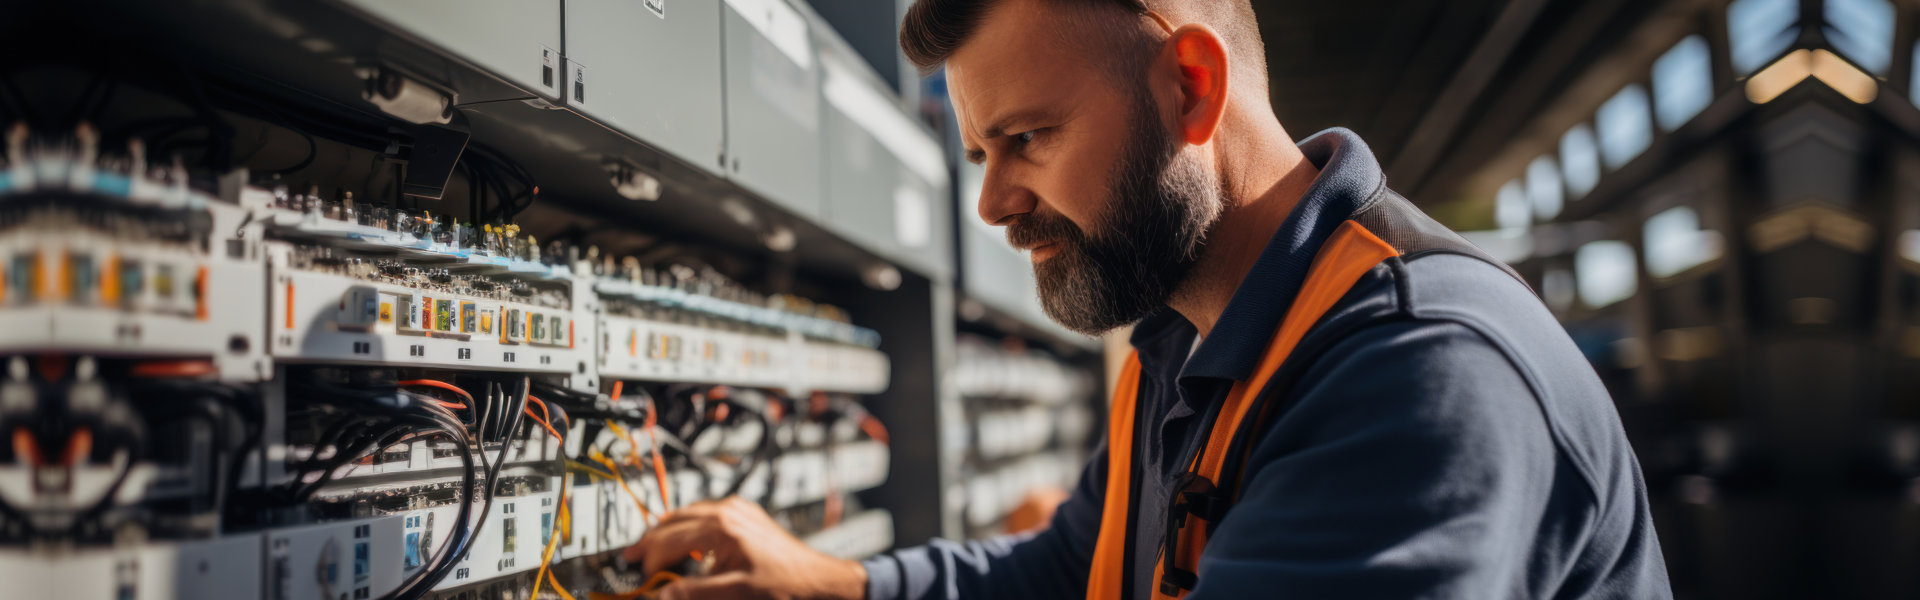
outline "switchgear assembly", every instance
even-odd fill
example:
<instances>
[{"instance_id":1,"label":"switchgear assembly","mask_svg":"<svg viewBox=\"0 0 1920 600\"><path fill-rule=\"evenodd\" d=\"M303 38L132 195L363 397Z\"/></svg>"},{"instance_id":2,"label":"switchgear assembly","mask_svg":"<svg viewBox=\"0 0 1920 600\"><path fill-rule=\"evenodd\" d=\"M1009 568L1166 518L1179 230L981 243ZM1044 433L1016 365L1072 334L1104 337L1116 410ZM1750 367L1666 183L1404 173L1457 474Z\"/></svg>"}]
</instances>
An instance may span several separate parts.
<instances>
[{"instance_id":1,"label":"switchgear assembly","mask_svg":"<svg viewBox=\"0 0 1920 600\"><path fill-rule=\"evenodd\" d=\"M955 303L1007 296L957 289L953 161L914 106L804 1L748 0L709 3L420 0L416 2L217 0L181 6L109 1L101 11L52 2L25 8L0 25L0 313L0 571L12 597L357 599L646 598L659 589L618 557L676 508L734 496L763 506L778 524L826 554L856 559L934 537L992 532L1025 489L1066 480L1094 436L1089 344L1032 324L956 319ZM27 43L50 35L73 42L58 56Z\"/></svg>"}]
</instances>

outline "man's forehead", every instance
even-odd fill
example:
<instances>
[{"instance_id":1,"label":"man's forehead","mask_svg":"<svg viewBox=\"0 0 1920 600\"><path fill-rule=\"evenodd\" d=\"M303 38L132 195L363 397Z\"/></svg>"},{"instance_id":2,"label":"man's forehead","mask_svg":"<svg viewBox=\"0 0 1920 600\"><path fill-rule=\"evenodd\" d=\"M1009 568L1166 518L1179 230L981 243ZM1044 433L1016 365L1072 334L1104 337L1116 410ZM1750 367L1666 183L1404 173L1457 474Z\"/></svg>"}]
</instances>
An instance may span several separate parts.
<instances>
[{"instance_id":1,"label":"man's forehead","mask_svg":"<svg viewBox=\"0 0 1920 600\"><path fill-rule=\"evenodd\" d=\"M1025 104L1059 98L1095 72L1091 67L1101 59L1084 51L1091 46L1080 39L1091 34L1084 30L1092 22L1068 13L1077 9L1055 6L1062 3L1049 0L1000 0L990 9L966 41L945 62L950 93L965 134L981 135L998 113L1039 108Z\"/></svg>"}]
</instances>

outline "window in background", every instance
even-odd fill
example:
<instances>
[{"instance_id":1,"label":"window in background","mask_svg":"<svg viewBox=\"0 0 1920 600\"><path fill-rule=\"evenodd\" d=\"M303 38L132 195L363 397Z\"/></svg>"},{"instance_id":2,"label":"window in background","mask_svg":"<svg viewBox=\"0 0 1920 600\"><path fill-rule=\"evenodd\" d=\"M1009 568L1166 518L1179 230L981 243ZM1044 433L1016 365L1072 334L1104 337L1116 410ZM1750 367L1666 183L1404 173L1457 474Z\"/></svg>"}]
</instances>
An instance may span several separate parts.
<instances>
[{"instance_id":1,"label":"window in background","mask_svg":"<svg viewBox=\"0 0 1920 600\"><path fill-rule=\"evenodd\" d=\"M1828 40L1837 51L1871 73L1885 74L1891 62L1895 14L1893 5L1885 0L1824 0L1825 33Z\"/></svg>"},{"instance_id":2,"label":"window in background","mask_svg":"<svg viewBox=\"0 0 1920 600\"><path fill-rule=\"evenodd\" d=\"M1644 88L1638 84L1629 84L1604 103L1599 109L1596 118L1596 125L1600 154L1607 169L1617 169L1647 149L1651 141L1652 129L1649 101Z\"/></svg>"},{"instance_id":3,"label":"window in background","mask_svg":"<svg viewBox=\"0 0 1920 600\"><path fill-rule=\"evenodd\" d=\"M1575 255L1575 275L1577 294L1583 304L1591 308L1602 308L1633 296L1637 287L1637 276L1633 248L1625 242L1610 240L1590 242L1579 247Z\"/></svg>"},{"instance_id":4,"label":"window in background","mask_svg":"<svg viewBox=\"0 0 1920 600\"><path fill-rule=\"evenodd\" d=\"M1590 192L1597 184L1601 171L1595 137L1591 128L1585 124L1578 124L1566 132L1560 140L1560 161L1562 168L1562 173L1570 198L1576 199Z\"/></svg>"},{"instance_id":5,"label":"window in background","mask_svg":"<svg viewBox=\"0 0 1920 600\"><path fill-rule=\"evenodd\" d=\"M1654 110L1657 122L1662 130L1671 131L1681 126L1708 106L1713 96L1712 72L1708 45L1701 35L1693 35L1682 40L1655 61L1652 68Z\"/></svg>"},{"instance_id":6,"label":"window in background","mask_svg":"<svg viewBox=\"0 0 1920 600\"><path fill-rule=\"evenodd\" d=\"M1910 100L1920 105L1920 43L1916 43L1913 52L1913 61L1911 64L1912 71L1910 79Z\"/></svg>"},{"instance_id":7,"label":"window in background","mask_svg":"<svg viewBox=\"0 0 1920 600\"><path fill-rule=\"evenodd\" d=\"M1495 199L1495 222L1501 230L1525 230L1530 224L1530 210L1527 196L1521 180L1515 179L1505 184L1497 191Z\"/></svg>"},{"instance_id":8,"label":"window in background","mask_svg":"<svg viewBox=\"0 0 1920 600\"><path fill-rule=\"evenodd\" d=\"M1719 232L1701 229L1697 211L1691 207L1681 206L1663 211L1649 218L1643 226L1644 248L1649 274L1657 278L1664 278L1679 274L1699 265L1719 258L1723 252L1722 239Z\"/></svg>"},{"instance_id":9,"label":"window in background","mask_svg":"<svg viewBox=\"0 0 1920 600\"><path fill-rule=\"evenodd\" d=\"M1543 155L1530 162L1525 172L1525 194L1535 219L1544 222L1552 219L1560 213L1564 204L1565 190L1559 167L1551 155Z\"/></svg>"},{"instance_id":10,"label":"window in background","mask_svg":"<svg viewBox=\"0 0 1920 600\"><path fill-rule=\"evenodd\" d=\"M1732 64L1736 72L1741 75L1749 74L1770 62L1789 47L1796 36L1793 30L1799 16L1799 0L1737 0L1728 5L1727 26L1730 40Z\"/></svg>"},{"instance_id":11,"label":"window in background","mask_svg":"<svg viewBox=\"0 0 1920 600\"><path fill-rule=\"evenodd\" d=\"M1920 230L1909 229L1901 233L1897 239L1897 243L1901 256L1909 261L1920 263Z\"/></svg>"}]
</instances>

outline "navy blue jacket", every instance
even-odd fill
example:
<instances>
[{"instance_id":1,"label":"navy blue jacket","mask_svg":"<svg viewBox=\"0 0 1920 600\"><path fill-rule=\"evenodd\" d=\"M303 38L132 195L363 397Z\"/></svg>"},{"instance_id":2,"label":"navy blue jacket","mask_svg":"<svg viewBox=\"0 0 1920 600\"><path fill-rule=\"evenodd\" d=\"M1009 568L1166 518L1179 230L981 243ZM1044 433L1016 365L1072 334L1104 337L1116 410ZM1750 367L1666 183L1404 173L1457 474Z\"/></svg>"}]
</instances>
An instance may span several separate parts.
<instances>
[{"instance_id":1,"label":"navy blue jacket","mask_svg":"<svg viewBox=\"0 0 1920 600\"><path fill-rule=\"evenodd\" d=\"M1214 532L1200 559L1198 586L1189 598L1671 598L1640 471L1606 389L1560 326L1524 284L1387 189L1379 165L1363 141L1349 131L1335 128L1299 145L1321 172L1238 289L1211 335L1189 356L1197 331L1170 309L1140 322L1131 338L1142 363L1136 469L1135 550L1129 558L1131 599L1146 600L1174 483L1204 439L1207 417L1235 381L1248 378L1306 275L1317 248L1341 222L1354 218L1403 252L1371 270L1312 328L1269 385L1269 401L1282 401L1248 459L1243 494ZM1048 529L1035 535L959 543L942 540L868 559L868 598L1084 598L1106 487L1106 450L1099 449Z\"/></svg>"}]
</instances>

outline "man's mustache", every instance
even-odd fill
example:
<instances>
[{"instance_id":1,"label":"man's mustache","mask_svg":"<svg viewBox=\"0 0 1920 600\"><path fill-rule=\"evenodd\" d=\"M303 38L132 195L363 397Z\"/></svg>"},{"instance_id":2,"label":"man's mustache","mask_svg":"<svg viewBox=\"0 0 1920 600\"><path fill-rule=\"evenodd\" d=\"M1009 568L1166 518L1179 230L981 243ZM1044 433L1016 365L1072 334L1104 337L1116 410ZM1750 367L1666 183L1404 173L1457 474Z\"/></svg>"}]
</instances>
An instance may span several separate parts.
<instances>
[{"instance_id":1,"label":"man's mustache","mask_svg":"<svg viewBox=\"0 0 1920 600\"><path fill-rule=\"evenodd\" d=\"M1049 243L1069 243L1079 241L1083 234L1079 227L1063 216L1029 213L1017 218L1007 226L1006 233L1009 244L1017 248L1025 250Z\"/></svg>"}]
</instances>

